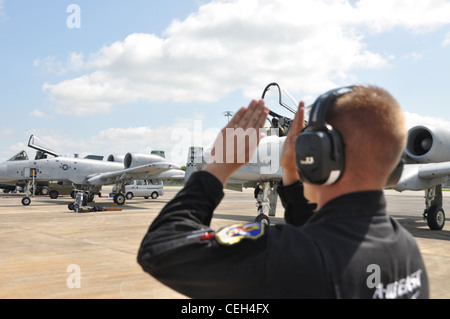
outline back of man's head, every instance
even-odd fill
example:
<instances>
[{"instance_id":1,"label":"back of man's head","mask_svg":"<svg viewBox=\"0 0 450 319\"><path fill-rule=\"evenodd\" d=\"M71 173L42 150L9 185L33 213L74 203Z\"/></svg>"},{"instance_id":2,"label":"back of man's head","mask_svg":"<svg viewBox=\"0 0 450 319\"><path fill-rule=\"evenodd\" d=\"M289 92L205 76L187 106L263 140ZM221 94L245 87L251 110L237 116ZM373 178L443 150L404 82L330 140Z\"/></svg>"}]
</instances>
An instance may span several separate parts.
<instances>
[{"instance_id":1,"label":"back of man's head","mask_svg":"<svg viewBox=\"0 0 450 319\"><path fill-rule=\"evenodd\" d=\"M356 86L353 91L342 96L331 106L327 114L327 121L341 133L345 147L346 165L344 176L350 177L353 183L365 183L371 181L381 183L385 182L400 160L407 138L404 115L398 103L386 90L373 86Z\"/></svg>"}]
</instances>

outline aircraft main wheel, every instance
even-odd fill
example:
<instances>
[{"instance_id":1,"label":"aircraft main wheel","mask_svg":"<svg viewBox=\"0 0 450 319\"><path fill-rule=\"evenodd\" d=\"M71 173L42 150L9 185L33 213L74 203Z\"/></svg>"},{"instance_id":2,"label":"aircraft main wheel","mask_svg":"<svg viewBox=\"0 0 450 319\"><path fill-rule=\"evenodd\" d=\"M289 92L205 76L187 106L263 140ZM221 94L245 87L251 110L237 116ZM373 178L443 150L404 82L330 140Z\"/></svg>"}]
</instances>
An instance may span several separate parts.
<instances>
[{"instance_id":1,"label":"aircraft main wheel","mask_svg":"<svg viewBox=\"0 0 450 319\"><path fill-rule=\"evenodd\" d=\"M443 208L441 207L432 206L428 211L426 215L428 225L431 230L442 230L445 224L445 214Z\"/></svg>"},{"instance_id":2,"label":"aircraft main wheel","mask_svg":"<svg viewBox=\"0 0 450 319\"><path fill-rule=\"evenodd\" d=\"M72 211L75 210L75 204L73 203L69 203L68 205L68 209Z\"/></svg>"},{"instance_id":3,"label":"aircraft main wheel","mask_svg":"<svg viewBox=\"0 0 450 319\"><path fill-rule=\"evenodd\" d=\"M124 195L120 193L119 193L114 196L114 203L115 203L120 206L124 205L124 204L126 200Z\"/></svg>"},{"instance_id":4,"label":"aircraft main wheel","mask_svg":"<svg viewBox=\"0 0 450 319\"><path fill-rule=\"evenodd\" d=\"M263 224L270 225L270 221L269 217L263 214L260 214L256 217L255 222L265 223Z\"/></svg>"},{"instance_id":5,"label":"aircraft main wheel","mask_svg":"<svg viewBox=\"0 0 450 319\"><path fill-rule=\"evenodd\" d=\"M22 200L22 202L21 200L23 206L29 206L31 202L31 199L28 197L23 197Z\"/></svg>"}]
</instances>

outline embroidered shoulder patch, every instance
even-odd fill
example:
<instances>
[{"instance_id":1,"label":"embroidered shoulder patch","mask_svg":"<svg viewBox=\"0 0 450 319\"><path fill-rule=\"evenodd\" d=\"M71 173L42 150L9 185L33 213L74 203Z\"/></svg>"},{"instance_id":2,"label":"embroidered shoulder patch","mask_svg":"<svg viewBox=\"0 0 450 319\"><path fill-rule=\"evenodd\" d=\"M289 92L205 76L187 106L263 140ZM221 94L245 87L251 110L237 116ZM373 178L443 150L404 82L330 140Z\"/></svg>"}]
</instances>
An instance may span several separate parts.
<instances>
[{"instance_id":1,"label":"embroidered shoulder patch","mask_svg":"<svg viewBox=\"0 0 450 319\"><path fill-rule=\"evenodd\" d=\"M251 239L255 240L259 238L264 235L265 231L265 225L262 223L250 223L252 224L240 225L234 225L226 227L222 229L216 233L216 238L219 243L226 245L232 245L238 243L243 239Z\"/></svg>"}]
</instances>

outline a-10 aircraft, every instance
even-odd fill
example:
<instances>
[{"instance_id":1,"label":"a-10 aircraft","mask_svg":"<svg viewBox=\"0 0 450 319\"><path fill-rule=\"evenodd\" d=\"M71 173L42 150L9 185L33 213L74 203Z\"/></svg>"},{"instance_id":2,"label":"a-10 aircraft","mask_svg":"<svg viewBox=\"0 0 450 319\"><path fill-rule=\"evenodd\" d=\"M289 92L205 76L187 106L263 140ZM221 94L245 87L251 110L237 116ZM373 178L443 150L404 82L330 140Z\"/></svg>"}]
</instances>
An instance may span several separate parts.
<instances>
[{"instance_id":1,"label":"a-10 aircraft","mask_svg":"<svg viewBox=\"0 0 450 319\"><path fill-rule=\"evenodd\" d=\"M275 216L277 203L277 195L276 188L282 177L283 169L279 165L279 158L286 138L282 135L287 133L292 122L292 118L280 115L280 106L294 114L298 104L287 91L283 90L277 83L271 83L266 87L262 96L271 110L269 117L271 117L269 130L269 134L261 140L254 158L231 176L226 188L238 191L248 187L255 188L255 196L257 200L257 214L256 221L270 223L268 216ZM433 230L441 230L445 223L445 214L443 209L442 192L442 187L450 173L450 129L436 128L424 126L416 126L409 129L407 146L404 153L404 161L403 170L399 182L393 188L398 191L412 190L414 191L425 190L425 208L423 216L427 221L429 228ZM199 169L207 163L210 156L210 150L204 150L199 147L191 147L190 155L186 167L186 180L192 172ZM276 92L267 100L267 94ZM278 134L273 134L274 130Z\"/></svg>"},{"instance_id":2,"label":"a-10 aircraft","mask_svg":"<svg viewBox=\"0 0 450 319\"><path fill-rule=\"evenodd\" d=\"M110 155L107 161L63 157L59 156L43 141L32 134L29 140L28 146L37 150L35 160L30 160L26 152L22 151L4 163L0 164L0 184L9 184L26 183L27 194L21 199L24 206L30 205L34 190L37 182L57 181L74 185L75 191L81 191L91 199L98 193L103 185L116 184L118 192L114 197L114 202L119 205L123 205L126 200L123 189L126 183L133 180L184 180L184 171L180 170L178 166L159 155L151 154L135 154L129 153L122 157Z\"/></svg>"}]
</instances>

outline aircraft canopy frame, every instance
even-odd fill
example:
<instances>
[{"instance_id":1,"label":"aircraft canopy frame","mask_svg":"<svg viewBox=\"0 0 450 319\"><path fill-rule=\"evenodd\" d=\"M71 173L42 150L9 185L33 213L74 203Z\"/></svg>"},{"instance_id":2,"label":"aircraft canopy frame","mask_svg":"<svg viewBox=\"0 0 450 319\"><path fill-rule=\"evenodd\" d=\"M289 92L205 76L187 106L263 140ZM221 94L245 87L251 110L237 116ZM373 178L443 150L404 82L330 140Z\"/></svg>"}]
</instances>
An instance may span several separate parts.
<instances>
[{"instance_id":1,"label":"aircraft canopy frame","mask_svg":"<svg viewBox=\"0 0 450 319\"><path fill-rule=\"evenodd\" d=\"M49 154L55 157L59 157L57 156L59 155L54 152L47 143L38 137L34 135L31 135L29 140L28 145L29 147L37 150L42 152L46 154Z\"/></svg>"}]
</instances>

